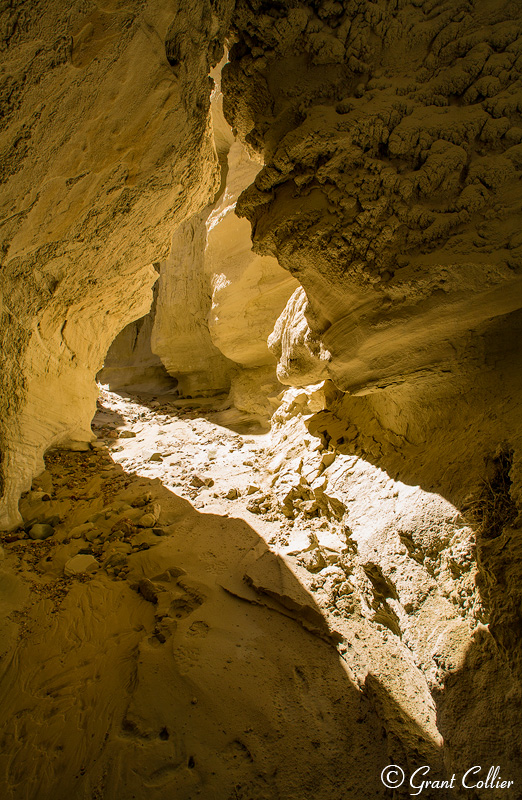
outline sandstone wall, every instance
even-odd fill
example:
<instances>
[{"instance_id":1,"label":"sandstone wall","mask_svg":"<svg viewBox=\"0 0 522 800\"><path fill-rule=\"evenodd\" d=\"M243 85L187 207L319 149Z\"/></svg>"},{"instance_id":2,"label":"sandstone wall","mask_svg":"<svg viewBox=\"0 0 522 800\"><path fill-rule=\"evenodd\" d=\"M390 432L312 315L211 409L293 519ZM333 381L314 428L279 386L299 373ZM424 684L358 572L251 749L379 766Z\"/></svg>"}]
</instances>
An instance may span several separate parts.
<instances>
[{"instance_id":1,"label":"sandstone wall","mask_svg":"<svg viewBox=\"0 0 522 800\"><path fill-rule=\"evenodd\" d=\"M238 201L237 210L251 221L255 253L274 256L300 281L305 293L295 295L281 316L270 340L280 380L295 387L330 377L336 390L327 408L309 419L310 430L345 454L357 454L399 480L440 494L470 516L477 532L481 591L496 639L512 665L520 666L515 628L522 621L514 577L522 573L517 515L521 507L521 370L519 346L522 294L521 181L522 25L519 5L487 0L438 4L423 2L293 2L278 6L239 1L234 18L236 41L223 75L224 114L265 166Z\"/></svg>"},{"instance_id":2,"label":"sandstone wall","mask_svg":"<svg viewBox=\"0 0 522 800\"><path fill-rule=\"evenodd\" d=\"M2 385L0 423L2 528L18 522L17 498L40 467L43 450L55 442L89 440L95 396L94 377L116 332L148 310L155 274L149 263L165 258L174 226L204 206L220 184L209 122L209 70L220 58L231 4L221 3L217 12L208 2L150 2L73 3L51 2L6 7L2 13L2 128L0 135L2 186Z\"/></svg>"},{"instance_id":3,"label":"sandstone wall","mask_svg":"<svg viewBox=\"0 0 522 800\"><path fill-rule=\"evenodd\" d=\"M294 3L275 9L239 2L234 19L237 38L223 75L224 112L251 149L262 156L265 166L238 201L238 212L252 221L255 252L273 255L299 279L308 300L287 308L271 339L281 381L297 386L328 375L340 390L369 399L344 401L344 427L348 430L352 413L366 415L367 439L378 438L374 449L386 449L387 427L395 450L404 454L410 436L429 450L422 463L408 470L438 489L449 489L442 476L445 450L433 445L432 429L452 430L461 467L454 469L453 486L460 498L477 482L485 461L501 445L518 450L520 442L518 371L508 367L522 299L521 181L522 130L518 110L522 97L522 26L518 8L491 1L433 6L427 3ZM521 495L517 455L512 468L513 491ZM474 417L474 426L455 422L455 414ZM383 424L375 431L374 414ZM499 383L499 368L507 378Z\"/></svg>"},{"instance_id":4,"label":"sandstone wall","mask_svg":"<svg viewBox=\"0 0 522 800\"><path fill-rule=\"evenodd\" d=\"M190 397L230 392L231 403L242 409L268 417L273 409L265 398L281 391L275 373L276 360L267 346L267 340L279 315L298 283L272 256L259 256L252 251L250 223L235 214L236 201L241 193L254 179L261 165L252 159L241 142L237 141L223 116L220 86L221 64L211 73L215 84L211 99L212 131L221 172L221 184L211 204L188 220L174 233L168 258L161 263L155 311L144 323L150 330L150 345L177 384L179 395ZM142 355L136 351L134 358L137 366L141 363ZM126 336L133 336L130 328Z\"/></svg>"}]
</instances>

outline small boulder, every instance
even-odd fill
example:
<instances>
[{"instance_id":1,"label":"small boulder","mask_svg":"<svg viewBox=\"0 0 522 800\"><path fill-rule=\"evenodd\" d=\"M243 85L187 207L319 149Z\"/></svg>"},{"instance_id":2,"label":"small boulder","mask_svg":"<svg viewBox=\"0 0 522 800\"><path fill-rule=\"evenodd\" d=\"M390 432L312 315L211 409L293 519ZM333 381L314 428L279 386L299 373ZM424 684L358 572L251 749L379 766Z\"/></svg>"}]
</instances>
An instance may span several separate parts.
<instances>
[{"instance_id":1,"label":"small boulder","mask_svg":"<svg viewBox=\"0 0 522 800\"><path fill-rule=\"evenodd\" d=\"M225 499L232 500L234 500L238 498L239 494L238 490L236 488L233 488L229 489L225 496Z\"/></svg>"},{"instance_id":2,"label":"small boulder","mask_svg":"<svg viewBox=\"0 0 522 800\"><path fill-rule=\"evenodd\" d=\"M193 475L193 476L190 482L191 486L198 488L208 487L209 488L214 485L214 480L208 476L203 478L197 475Z\"/></svg>"},{"instance_id":3,"label":"small boulder","mask_svg":"<svg viewBox=\"0 0 522 800\"><path fill-rule=\"evenodd\" d=\"M136 437L136 433L134 431L128 430L124 430L120 432L119 438L122 439L129 439L134 438Z\"/></svg>"},{"instance_id":4,"label":"small boulder","mask_svg":"<svg viewBox=\"0 0 522 800\"><path fill-rule=\"evenodd\" d=\"M162 462L163 458L161 454L157 452L156 452L149 457L148 461L151 462Z\"/></svg>"},{"instance_id":5,"label":"small boulder","mask_svg":"<svg viewBox=\"0 0 522 800\"><path fill-rule=\"evenodd\" d=\"M90 450L90 442L82 441L70 441L62 444L62 448L68 450L76 452L86 452Z\"/></svg>"},{"instance_id":6,"label":"small boulder","mask_svg":"<svg viewBox=\"0 0 522 800\"><path fill-rule=\"evenodd\" d=\"M68 536L72 539L87 538L87 534L91 532L96 530L94 525L91 523L83 523L85 524L78 525L69 530Z\"/></svg>"},{"instance_id":7,"label":"small boulder","mask_svg":"<svg viewBox=\"0 0 522 800\"><path fill-rule=\"evenodd\" d=\"M143 528L152 528L156 525L157 519L154 514L150 513L146 513L138 520L138 525Z\"/></svg>"},{"instance_id":8,"label":"small boulder","mask_svg":"<svg viewBox=\"0 0 522 800\"><path fill-rule=\"evenodd\" d=\"M132 585L130 588L142 595L143 598L149 602L156 605L158 602L158 593L162 588L156 586L148 579L144 578L137 583Z\"/></svg>"},{"instance_id":9,"label":"small boulder","mask_svg":"<svg viewBox=\"0 0 522 800\"><path fill-rule=\"evenodd\" d=\"M44 540L48 538L54 534L54 529L51 525L43 523L37 523L32 525L28 532L30 537L35 540Z\"/></svg>"},{"instance_id":10,"label":"small boulder","mask_svg":"<svg viewBox=\"0 0 522 800\"><path fill-rule=\"evenodd\" d=\"M142 493L137 496L133 499L131 501L132 506L137 507L142 507L146 505L151 502L152 496L152 492L145 492L147 493Z\"/></svg>"},{"instance_id":11,"label":"small boulder","mask_svg":"<svg viewBox=\"0 0 522 800\"><path fill-rule=\"evenodd\" d=\"M70 577L76 575L92 572L99 568L99 563L94 556L86 554L78 554L65 562L64 571L65 576Z\"/></svg>"}]
</instances>

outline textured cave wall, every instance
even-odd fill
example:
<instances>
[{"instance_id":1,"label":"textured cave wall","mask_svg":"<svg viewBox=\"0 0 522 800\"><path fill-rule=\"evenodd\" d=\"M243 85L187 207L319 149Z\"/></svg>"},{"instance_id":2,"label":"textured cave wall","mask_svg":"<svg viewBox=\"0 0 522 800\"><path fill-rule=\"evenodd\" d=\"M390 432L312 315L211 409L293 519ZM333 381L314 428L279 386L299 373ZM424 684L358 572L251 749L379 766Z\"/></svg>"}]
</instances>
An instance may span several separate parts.
<instances>
[{"instance_id":1,"label":"textured cave wall","mask_svg":"<svg viewBox=\"0 0 522 800\"><path fill-rule=\"evenodd\" d=\"M235 18L237 39L223 77L226 116L253 150L260 153L266 165L240 199L237 210L252 222L255 251L273 255L301 281L309 302L304 314L309 330L290 336L292 312L298 327L303 325L303 309L287 310L271 342L280 358L279 377L296 386L299 380L299 357L305 374L311 367L302 353L304 339L316 360L317 380L326 372L338 388L355 396L376 393L363 401L345 400L348 417L352 408L366 408L368 418L375 411L396 438L390 447L401 449L401 436L426 442L427 431L455 417L455 409L480 418L460 447L460 466L469 469L464 453L470 452L476 435L475 480L480 459L505 440L506 446L518 447L518 365L509 373L511 342L518 335L517 314L522 298L521 178L522 28L519 6L492 2L467 3L294 3L267 7L239 2ZM429 481L443 485L442 465L433 463ZM488 413L488 401L499 413Z\"/></svg>"},{"instance_id":2,"label":"textured cave wall","mask_svg":"<svg viewBox=\"0 0 522 800\"><path fill-rule=\"evenodd\" d=\"M1 201L1 304L2 378L0 424L0 490L3 496L0 526L9 528L18 521L17 499L41 465L42 452L52 443L88 440L95 398L94 377L116 332L146 312L152 300L150 289L156 277L150 263L166 257L173 228L204 206L220 184L209 118L209 70L221 57L232 3L131 2L77 3L50 2L10 4L1 11L2 50L0 160L2 188Z\"/></svg>"},{"instance_id":3,"label":"textured cave wall","mask_svg":"<svg viewBox=\"0 0 522 800\"><path fill-rule=\"evenodd\" d=\"M521 621L519 589L521 568L517 514L521 507L521 375L520 354L522 171L522 25L520 4L485 0L474 2L294 2L275 4L239 0L234 18L236 41L223 75L224 109L228 121L265 166L238 201L237 212L251 221L255 253L275 256L304 286L287 304L269 341L279 361L278 377L294 387L329 377L334 385L327 408L307 420L310 431L341 452L360 455L395 478L442 495L468 514L476 529L481 592L497 643L512 665L520 666L515 630Z\"/></svg>"}]
</instances>

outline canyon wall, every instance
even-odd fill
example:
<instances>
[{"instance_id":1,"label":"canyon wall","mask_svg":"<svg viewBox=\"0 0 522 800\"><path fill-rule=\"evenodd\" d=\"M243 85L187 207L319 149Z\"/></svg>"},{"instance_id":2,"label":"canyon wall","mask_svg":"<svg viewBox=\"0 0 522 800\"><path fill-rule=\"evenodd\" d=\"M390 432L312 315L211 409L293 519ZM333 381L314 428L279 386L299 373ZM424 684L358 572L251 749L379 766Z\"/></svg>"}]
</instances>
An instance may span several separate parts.
<instances>
[{"instance_id":1,"label":"canyon wall","mask_svg":"<svg viewBox=\"0 0 522 800\"><path fill-rule=\"evenodd\" d=\"M226 57L211 73L214 85L211 97L212 132L221 173L221 184L212 201L206 208L183 223L173 234L169 257L158 265L160 277L156 285L156 301L150 312L138 323L132 323L122 332L107 354L106 367L98 377L114 388L136 388L135 374L146 375L152 355L157 357L173 380L171 390L183 397L189 398L228 393L230 402L237 408L267 420L274 408L267 398L278 394L282 388L276 377L277 356L270 351L268 339L290 296L300 284L271 255L258 255L251 250L251 224L235 215L236 202L241 192L251 184L261 168L260 162L252 159L244 146L234 135L222 112L221 73ZM160 392L169 389L168 384L160 380L142 384L141 389ZM135 339L138 324L143 347L128 347ZM116 362L126 366L127 372L114 370Z\"/></svg>"},{"instance_id":2,"label":"canyon wall","mask_svg":"<svg viewBox=\"0 0 522 800\"><path fill-rule=\"evenodd\" d=\"M308 429L338 452L362 457L397 479L441 495L472 520L477 532L478 583L497 643L513 668L520 666L515 630L520 623L520 595L513 575L522 573L516 525L521 501L521 357L519 349L522 299L521 180L522 26L519 6L497 2L410 3L296 2L268 6L239 0L234 17L235 42L223 74L224 109L227 119L264 166L237 203L237 213L251 221L255 253L275 256L304 287L290 299L270 338L281 381L296 387L328 378L332 388L327 405L307 418Z\"/></svg>"},{"instance_id":3,"label":"canyon wall","mask_svg":"<svg viewBox=\"0 0 522 800\"><path fill-rule=\"evenodd\" d=\"M252 221L255 252L273 255L296 276L306 292L308 330L296 338L288 332L303 325L303 308L288 308L273 342L280 359L279 375L283 381L298 386L298 366L304 338L317 366L303 368L303 383L327 376L345 393L346 419L366 407L395 437L425 441L445 418L454 429L455 403L463 415L477 416L460 454L463 471L450 487L436 464L417 476L462 498L461 478L468 487L479 471L478 463L502 441L508 449L519 447L519 424L515 424L519 368L510 368L522 301L522 239L520 235L522 130L520 126L522 30L517 7L492 2L440 4L420 3L294 3L269 9L239 2L234 17L237 39L224 72L225 114L244 140L263 158L265 166L239 200L237 212ZM490 394L493 406L512 396L495 419L484 420ZM466 449L475 451L471 466L462 455ZM518 457L512 476L519 494Z\"/></svg>"},{"instance_id":4,"label":"canyon wall","mask_svg":"<svg viewBox=\"0 0 522 800\"><path fill-rule=\"evenodd\" d=\"M152 303L150 288L157 277L150 263L166 258L173 229L206 205L219 186L219 171L209 122L209 70L221 59L232 3L222 2L216 11L209 2L115 2L62 3L10 4L2 10L2 129L0 135L2 178L2 318L2 379L0 425L0 492L3 497L0 525L7 528L18 523L18 497L41 467L43 451L54 443L90 441L96 391L93 379L113 339L128 322L142 316Z\"/></svg>"},{"instance_id":5,"label":"canyon wall","mask_svg":"<svg viewBox=\"0 0 522 800\"><path fill-rule=\"evenodd\" d=\"M522 196L522 27L519 4L490 0L341 2L317 0L164 3L109 0L105 3L9 5L2 13L2 271L2 387L0 397L0 528L15 528L20 521L18 502L52 444L89 450L97 373L112 342L104 373L113 384L132 385L138 368L151 369L149 386L191 397L224 394L239 408L264 416L281 401L273 418L274 442L262 487L245 486L245 514L273 514L306 576L302 580L350 637L366 640L359 685L391 729L389 756L407 746L420 755L406 719L410 687L393 661L395 650L410 659L408 672L423 698L418 715L447 766L488 755L493 739L510 766L520 762L516 713L506 710L506 698L519 703L522 665L518 643L522 611L521 472ZM218 67L228 35L231 48L220 91ZM262 572L255 587L272 591ZM281 384L294 387L274 401Z\"/></svg>"}]
</instances>

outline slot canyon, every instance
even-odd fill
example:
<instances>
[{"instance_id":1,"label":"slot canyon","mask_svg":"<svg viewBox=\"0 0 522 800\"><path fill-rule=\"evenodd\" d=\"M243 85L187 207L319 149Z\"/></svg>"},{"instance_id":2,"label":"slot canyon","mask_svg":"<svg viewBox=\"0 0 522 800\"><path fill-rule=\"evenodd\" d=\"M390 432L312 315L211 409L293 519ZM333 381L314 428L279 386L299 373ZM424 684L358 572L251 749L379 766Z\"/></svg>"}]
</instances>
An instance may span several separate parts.
<instances>
[{"instance_id":1,"label":"slot canyon","mask_svg":"<svg viewBox=\"0 0 522 800\"><path fill-rule=\"evenodd\" d=\"M0 798L4 800L396 800L416 796L429 800L522 800L522 0L1 0L0 5L0 342Z\"/></svg>"}]
</instances>

